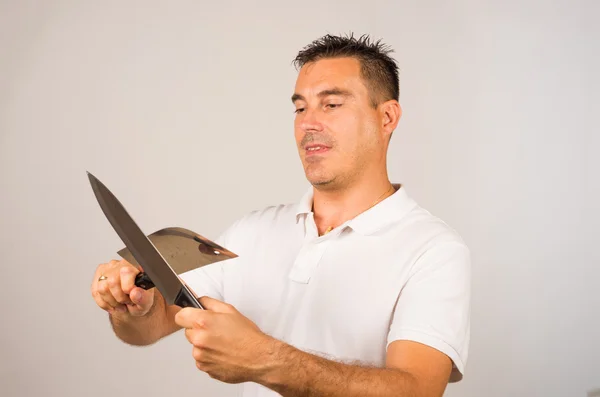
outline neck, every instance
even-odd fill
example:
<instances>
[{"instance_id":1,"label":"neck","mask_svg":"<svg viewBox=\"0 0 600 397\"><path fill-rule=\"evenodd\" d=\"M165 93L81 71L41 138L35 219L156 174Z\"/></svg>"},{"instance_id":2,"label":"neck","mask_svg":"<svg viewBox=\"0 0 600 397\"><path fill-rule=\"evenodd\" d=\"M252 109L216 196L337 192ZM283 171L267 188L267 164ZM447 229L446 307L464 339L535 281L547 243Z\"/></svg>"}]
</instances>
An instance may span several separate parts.
<instances>
[{"instance_id":1,"label":"neck","mask_svg":"<svg viewBox=\"0 0 600 397\"><path fill-rule=\"evenodd\" d=\"M366 179L350 185L336 189L322 189L314 187L314 194L313 207L315 222L320 235L321 235L364 212L391 195L395 192L386 174L380 177L376 178Z\"/></svg>"}]
</instances>

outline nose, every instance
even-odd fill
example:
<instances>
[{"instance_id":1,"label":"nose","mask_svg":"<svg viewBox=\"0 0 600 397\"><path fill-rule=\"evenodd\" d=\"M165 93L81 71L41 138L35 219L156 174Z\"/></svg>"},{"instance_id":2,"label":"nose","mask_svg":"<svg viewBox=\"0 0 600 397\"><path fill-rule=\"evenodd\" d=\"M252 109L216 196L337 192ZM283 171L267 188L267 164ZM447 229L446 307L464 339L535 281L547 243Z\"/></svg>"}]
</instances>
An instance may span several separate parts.
<instances>
[{"instance_id":1,"label":"nose","mask_svg":"<svg viewBox=\"0 0 600 397\"><path fill-rule=\"evenodd\" d=\"M300 124L300 128L304 131L323 131L323 124L321 123L319 115L317 110L306 108L301 115Z\"/></svg>"}]
</instances>

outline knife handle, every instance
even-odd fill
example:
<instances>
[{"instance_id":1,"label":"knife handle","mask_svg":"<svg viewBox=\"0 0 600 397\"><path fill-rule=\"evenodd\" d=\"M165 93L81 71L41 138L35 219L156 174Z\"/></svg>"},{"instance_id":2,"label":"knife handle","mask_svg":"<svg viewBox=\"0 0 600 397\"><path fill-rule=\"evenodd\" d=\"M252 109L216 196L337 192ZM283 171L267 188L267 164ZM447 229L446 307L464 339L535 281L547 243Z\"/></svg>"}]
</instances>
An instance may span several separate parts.
<instances>
[{"instance_id":1,"label":"knife handle","mask_svg":"<svg viewBox=\"0 0 600 397\"><path fill-rule=\"evenodd\" d=\"M192 307L202 309L204 309L197 299L193 295L187 288L182 288L178 294L175 299L174 304L183 307ZM146 290L153 288L155 285L147 274L143 272L141 272L136 275L135 281L135 285Z\"/></svg>"},{"instance_id":2,"label":"knife handle","mask_svg":"<svg viewBox=\"0 0 600 397\"><path fill-rule=\"evenodd\" d=\"M147 274L148 273L141 272L136 275L135 282L134 282L136 286L146 290L153 288L155 285Z\"/></svg>"},{"instance_id":3,"label":"knife handle","mask_svg":"<svg viewBox=\"0 0 600 397\"><path fill-rule=\"evenodd\" d=\"M183 308L188 307L192 307L200 309L204 309L199 302L187 288L182 288L179 293L175 299L174 303L179 306Z\"/></svg>"}]
</instances>

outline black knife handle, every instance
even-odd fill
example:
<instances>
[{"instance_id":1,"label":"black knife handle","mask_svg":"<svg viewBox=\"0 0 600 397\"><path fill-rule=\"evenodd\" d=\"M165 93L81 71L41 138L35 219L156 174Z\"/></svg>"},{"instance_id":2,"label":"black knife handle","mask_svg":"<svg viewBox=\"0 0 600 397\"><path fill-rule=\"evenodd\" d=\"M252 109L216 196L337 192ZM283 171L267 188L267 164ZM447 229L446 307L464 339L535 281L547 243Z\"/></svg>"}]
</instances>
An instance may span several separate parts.
<instances>
[{"instance_id":1,"label":"black knife handle","mask_svg":"<svg viewBox=\"0 0 600 397\"><path fill-rule=\"evenodd\" d=\"M181 290L175 299L174 304L183 308L188 307L192 307L200 309L204 309L199 302L186 288L182 288Z\"/></svg>"},{"instance_id":2,"label":"black knife handle","mask_svg":"<svg viewBox=\"0 0 600 397\"><path fill-rule=\"evenodd\" d=\"M143 272L141 272L136 275L135 281L135 285L146 290L153 288L155 285L147 274Z\"/></svg>"},{"instance_id":3,"label":"black knife handle","mask_svg":"<svg viewBox=\"0 0 600 397\"><path fill-rule=\"evenodd\" d=\"M174 304L183 307L192 307L202 309L204 309L193 295L186 288L182 288L181 290L175 299ZM155 285L147 274L143 272L141 272L136 275L135 281L135 285L146 290L153 288Z\"/></svg>"}]
</instances>

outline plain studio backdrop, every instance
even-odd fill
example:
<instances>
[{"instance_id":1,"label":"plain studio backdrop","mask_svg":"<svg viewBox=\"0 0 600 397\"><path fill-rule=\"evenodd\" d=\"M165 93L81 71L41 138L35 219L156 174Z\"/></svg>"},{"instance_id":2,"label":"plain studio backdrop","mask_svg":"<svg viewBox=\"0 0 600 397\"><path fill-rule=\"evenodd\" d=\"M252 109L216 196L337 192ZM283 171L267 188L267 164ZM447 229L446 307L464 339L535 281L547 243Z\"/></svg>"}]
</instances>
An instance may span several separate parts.
<instances>
[{"instance_id":1,"label":"plain studio backdrop","mask_svg":"<svg viewBox=\"0 0 600 397\"><path fill-rule=\"evenodd\" d=\"M2 1L0 7L0 256L2 271L0 278L0 396L235 396L239 386L219 383L195 368L190 346L181 332L146 348L128 346L114 337L105 313L96 306L89 291L96 266L115 257L122 244L100 210L85 174L90 170L112 189L147 234L167 226L187 227L213 239L235 219L251 210L298 200L308 187L294 143L292 94L297 73L290 62L302 47L325 33L368 33L392 46L401 69L401 102L405 113L392 139L389 155L390 179L402 183L419 203L459 231L473 252L472 340L465 381L449 386L446 395L468 397L585 396L587 391L600 387L600 264L598 231L600 212L598 108L600 35L598 1L308 1L299 2L193 1Z\"/></svg>"}]
</instances>

